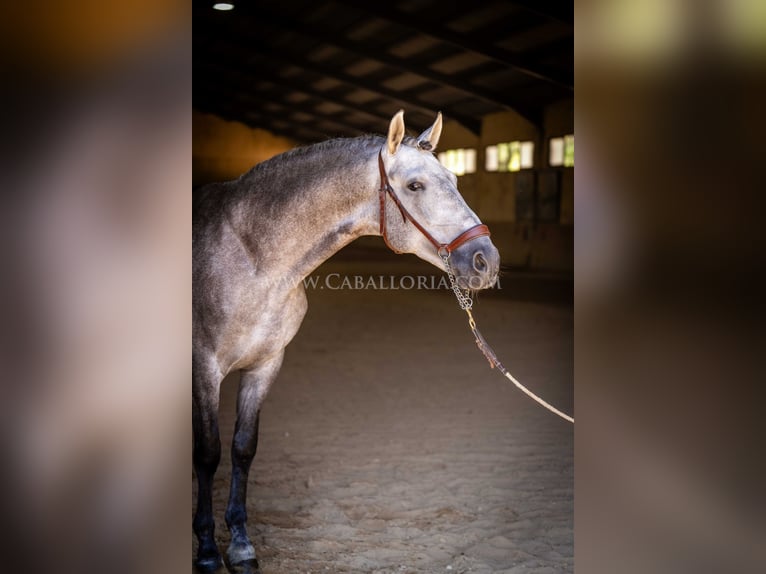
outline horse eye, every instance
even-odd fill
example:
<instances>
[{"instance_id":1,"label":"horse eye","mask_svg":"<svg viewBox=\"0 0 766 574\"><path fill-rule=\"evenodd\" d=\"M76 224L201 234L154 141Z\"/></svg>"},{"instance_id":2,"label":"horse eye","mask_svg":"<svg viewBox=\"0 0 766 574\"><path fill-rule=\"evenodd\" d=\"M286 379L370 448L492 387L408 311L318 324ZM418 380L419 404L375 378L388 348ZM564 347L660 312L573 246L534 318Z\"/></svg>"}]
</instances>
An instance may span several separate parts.
<instances>
[{"instance_id":1,"label":"horse eye","mask_svg":"<svg viewBox=\"0 0 766 574\"><path fill-rule=\"evenodd\" d=\"M407 185L408 189L412 191L419 191L424 189L424 187L422 183L418 182L413 182Z\"/></svg>"}]
</instances>

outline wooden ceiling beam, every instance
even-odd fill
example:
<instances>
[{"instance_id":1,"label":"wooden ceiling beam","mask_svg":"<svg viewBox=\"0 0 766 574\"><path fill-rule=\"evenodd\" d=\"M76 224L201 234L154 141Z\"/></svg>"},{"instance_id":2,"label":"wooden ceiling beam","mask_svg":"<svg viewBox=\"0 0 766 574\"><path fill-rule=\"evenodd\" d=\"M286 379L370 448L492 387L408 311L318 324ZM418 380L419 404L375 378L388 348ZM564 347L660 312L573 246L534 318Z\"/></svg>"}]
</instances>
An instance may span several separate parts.
<instances>
[{"instance_id":1,"label":"wooden ceiling beam","mask_svg":"<svg viewBox=\"0 0 766 574\"><path fill-rule=\"evenodd\" d=\"M294 66L312 72L348 85L374 93L388 100L393 104L391 114L395 113L397 108L414 109L430 117L434 116L436 111L441 110L446 117L458 122L471 132L478 135L481 129L481 119L464 114L451 106L436 107L432 104L411 95L388 88L360 77L354 76L343 71L319 62L311 62L302 57L283 50L277 51L262 42L257 35L248 35L244 40L241 51L250 57L265 58L273 62L277 62L284 66ZM336 102L342 104L342 99Z\"/></svg>"},{"instance_id":2,"label":"wooden ceiling beam","mask_svg":"<svg viewBox=\"0 0 766 574\"><path fill-rule=\"evenodd\" d=\"M469 97L475 98L505 109L513 110L533 122L537 123L537 118L528 117L530 112L522 107L514 107L507 98L488 90L456 81L454 77L431 70L428 66L421 63L417 64L411 60L397 57L349 39L342 35L329 33L300 21L287 18L272 11L262 10L257 22L273 27L278 27L316 40L324 44L332 46L360 56L366 59L378 62L402 72L414 74L434 83L459 92Z\"/></svg>"},{"instance_id":3,"label":"wooden ceiling beam","mask_svg":"<svg viewBox=\"0 0 766 574\"><path fill-rule=\"evenodd\" d=\"M334 114L325 114L314 107L303 102L287 102L283 100L278 100L268 94L264 94L253 89L249 82L252 78L241 70L207 63L203 64L198 63L197 70L203 70L205 77L211 80L213 85L227 87L237 95L231 101L238 101L245 104L249 102L255 103L259 106L270 105L276 108L281 116L285 116L291 113L298 112L311 116L315 120L325 121L336 125L340 128L339 135L358 135L370 131L367 122L363 127L358 124L352 123Z\"/></svg>"},{"instance_id":4,"label":"wooden ceiling beam","mask_svg":"<svg viewBox=\"0 0 766 574\"><path fill-rule=\"evenodd\" d=\"M411 14L405 14L385 3L361 3L348 0L335 0L341 3L351 5L360 10L364 10L368 14L400 26L408 28L419 34L426 35L465 51L470 52L511 68L515 71L549 83L567 91L573 91L573 84L572 80L545 68L524 55L514 54L481 39L475 35L465 35L454 31L442 25L428 21Z\"/></svg>"},{"instance_id":5,"label":"wooden ceiling beam","mask_svg":"<svg viewBox=\"0 0 766 574\"><path fill-rule=\"evenodd\" d=\"M260 66L256 68L250 64L243 63L242 65L237 65L237 69L247 73L251 71L258 74L258 79L284 89L305 94L311 98L336 105L347 110L368 116L374 120L374 124L367 124L366 132L379 127L378 131L385 131L392 117L385 115L370 108L343 99L333 98L328 93L315 89L311 85L297 81L293 79L279 76L277 71ZM219 64L213 62L208 59L196 62L198 66L212 66L219 67Z\"/></svg>"}]
</instances>

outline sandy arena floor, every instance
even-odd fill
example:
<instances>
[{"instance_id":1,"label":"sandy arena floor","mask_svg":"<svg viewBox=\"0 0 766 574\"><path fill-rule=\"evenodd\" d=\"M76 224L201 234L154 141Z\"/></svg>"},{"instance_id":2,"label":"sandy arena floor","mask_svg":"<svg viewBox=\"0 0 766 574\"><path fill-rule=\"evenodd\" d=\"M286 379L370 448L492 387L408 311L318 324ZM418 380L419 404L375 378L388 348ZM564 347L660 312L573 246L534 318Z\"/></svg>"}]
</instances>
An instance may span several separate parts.
<instances>
[{"instance_id":1,"label":"sandy arena floor","mask_svg":"<svg viewBox=\"0 0 766 574\"><path fill-rule=\"evenodd\" d=\"M477 349L451 292L423 290L334 290L317 288L309 291L309 310L300 332L288 348L284 366L262 411L259 449L250 476L249 527L263 574L342 572L367 573L573 573L573 427L532 402L489 366ZM573 310L567 303L525 302L508 297L513 276L504 278L505 291L480 296L474 311L480 327L508 369L527 386L566 412L573 412ZM224 380L221 405L221 427L224 456L216 477L215 506L219 547L224 552L229 541L224 519L230 468L228 452L236 405L236 379ZM377 273L437 272L409 259L395 268L337 260L322 268L321 273Z\"/></svg>"}]
</instances>

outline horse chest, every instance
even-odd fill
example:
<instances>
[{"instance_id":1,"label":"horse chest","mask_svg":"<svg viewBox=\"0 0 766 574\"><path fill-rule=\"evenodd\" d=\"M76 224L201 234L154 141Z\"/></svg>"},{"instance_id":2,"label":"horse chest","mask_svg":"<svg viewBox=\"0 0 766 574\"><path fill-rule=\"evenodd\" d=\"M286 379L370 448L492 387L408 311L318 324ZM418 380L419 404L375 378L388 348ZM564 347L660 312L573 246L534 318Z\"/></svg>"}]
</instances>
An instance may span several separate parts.
<instances>
[{"instance_id":1,"label":"horse chest","mask_svg":"<svg viewBox=\"0 0 766 574\"><path fill-rule=\"evenodd\" d=\"M307 309L307 301L303 287L300 285L290 292L283 294L272 294L256 300L243 302L238 311L231 319L227 329L228 333L223 339L221 349L225 349L226 356L222 362L230 365L229 370L250 368L267 361L282 351L297 333Z\"/></svg>"}]
</instances>

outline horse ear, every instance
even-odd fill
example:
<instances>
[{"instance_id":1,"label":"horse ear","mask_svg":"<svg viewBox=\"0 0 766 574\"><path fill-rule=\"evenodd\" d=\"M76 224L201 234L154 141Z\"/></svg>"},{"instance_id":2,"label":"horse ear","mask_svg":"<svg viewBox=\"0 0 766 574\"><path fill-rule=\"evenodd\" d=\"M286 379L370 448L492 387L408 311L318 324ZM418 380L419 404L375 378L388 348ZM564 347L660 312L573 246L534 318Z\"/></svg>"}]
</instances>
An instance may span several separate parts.
<instances>
[{"instance_id":1,"label":"horse ear","mask_svg":"<svg viewBox=\"0 0 766 574\"><path fill-rule=\"evenodd\" d=\"M393 117L390 123L387 138L387 142L388 152L392 155L396 153L405 135L404 114L404 110L399 110Z\"/></svg>"},{"instance_id":2,"label":"horse ear","mask_svg":"<svg viewBox=\"0 0 766 574\"><path fill-rule=\"evenodd\" d=\"M433 125L427 129L417 138L418 142L418 147L425 150L432 150L436 148L442 131L442 116L441 112L438 112L436 119Z\"/></svg>"}]
</instances>

